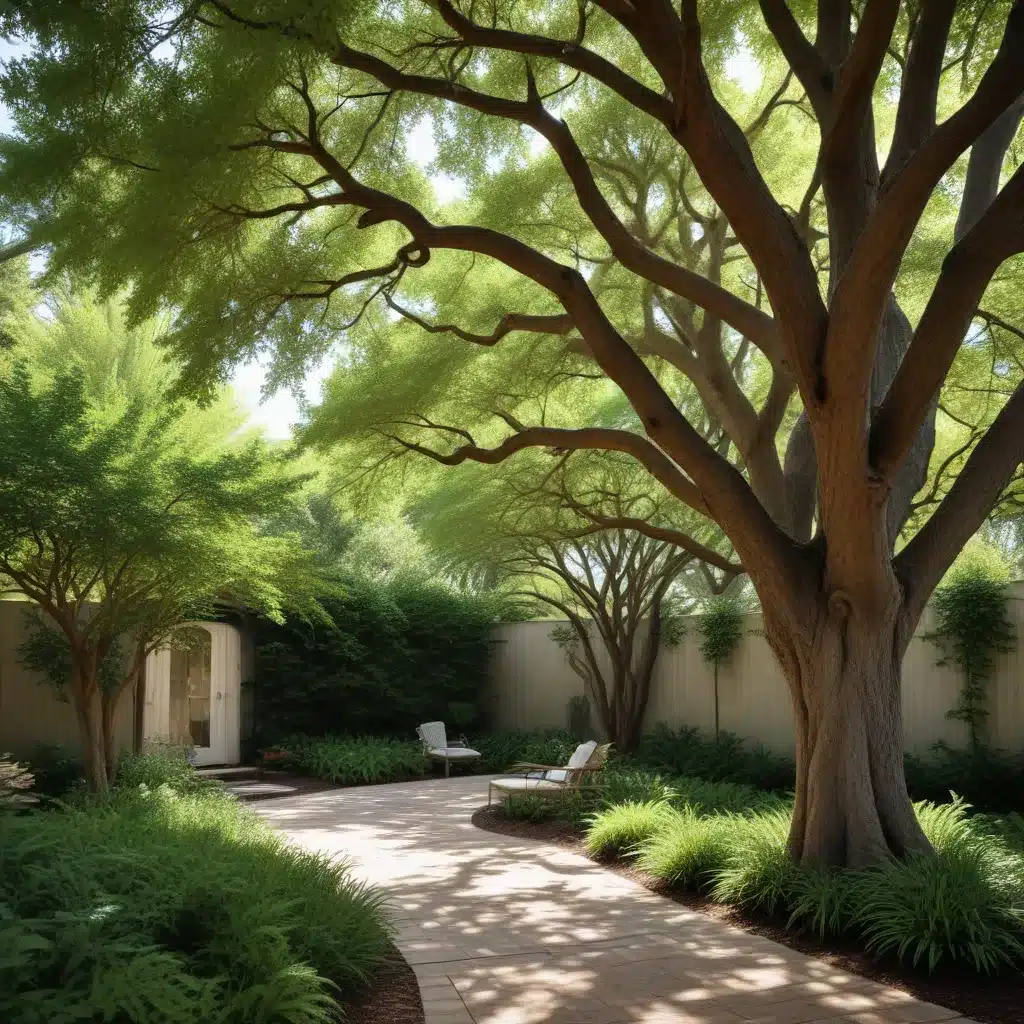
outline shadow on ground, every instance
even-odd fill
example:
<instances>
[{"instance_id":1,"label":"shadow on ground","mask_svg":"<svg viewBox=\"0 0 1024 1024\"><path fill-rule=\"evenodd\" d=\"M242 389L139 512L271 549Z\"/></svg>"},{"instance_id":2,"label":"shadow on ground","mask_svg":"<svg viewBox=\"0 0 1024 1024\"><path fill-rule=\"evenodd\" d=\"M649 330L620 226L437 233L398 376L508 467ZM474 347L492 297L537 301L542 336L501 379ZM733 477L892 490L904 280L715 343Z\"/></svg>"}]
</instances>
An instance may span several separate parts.
<instances>
[{"instance_id":1,"label":"shadow on ground","mask_svg":"<svg viewBox=\"0 0 1024 1024\"><path fill-rule=\"evenodd\" d=\"M675 904L569 851L545 844L483 832L470 823L472 812L486 801L487 778L471 777L315 793L258 804L259 813L305 846L348 859L356 875L386 890L397 930L396 943L419 976L428 1024L729 1024L755 1020L767 1024L855 1021L859 1024L898 1024L963 1018Z\"/></svg>"}]
</instances>

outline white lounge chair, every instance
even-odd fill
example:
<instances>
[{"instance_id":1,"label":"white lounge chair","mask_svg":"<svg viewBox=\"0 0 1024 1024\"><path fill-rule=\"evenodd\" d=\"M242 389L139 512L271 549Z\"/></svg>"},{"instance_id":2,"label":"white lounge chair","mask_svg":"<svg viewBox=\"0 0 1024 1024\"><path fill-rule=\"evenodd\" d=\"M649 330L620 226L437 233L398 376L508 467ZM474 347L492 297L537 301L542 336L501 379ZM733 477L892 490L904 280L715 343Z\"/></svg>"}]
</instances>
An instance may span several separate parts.
<instances>
[{"instance_id":1,"label":"white lounge chair","mask_svg":"<svg viewBox=\"0 0 1024 1024\"><path fill-rule=\"evenodd\" d=\"M482 755L468 746L468 742L463 736L457 741L448 742L444 722L437 721L422 724L416 728L417 734L424 746L424 751L429 757L444 761L445 769L445 776L449 777L451 763L479 759Z\"/></svg>"},{"instance_id":2,"label":"white lounge chair","mask_svg":"<svg viewBox=\"0 0 1024 1024\"><path fill-rule=\"evenodd\" d=\"M566 765L561 767L547 766L522 762L509 768L510 776L492 780L488 789L488 806L491 806L493 791L497 790L506 796L521 795L551 796L579 790L594 783L595 775L605 766L612 744L598 745L594 740L579 745Z\"/></svg>"}]
</instances>

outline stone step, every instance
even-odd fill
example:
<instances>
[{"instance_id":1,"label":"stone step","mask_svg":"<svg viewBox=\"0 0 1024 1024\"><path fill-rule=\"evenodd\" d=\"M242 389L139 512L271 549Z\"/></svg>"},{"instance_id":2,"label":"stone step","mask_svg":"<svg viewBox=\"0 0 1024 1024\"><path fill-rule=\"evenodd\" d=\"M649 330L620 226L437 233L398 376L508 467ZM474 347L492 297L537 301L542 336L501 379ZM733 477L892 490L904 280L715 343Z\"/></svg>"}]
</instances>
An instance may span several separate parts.
<instances>
[{"instance_id":1,"label":"stone step","mask_svg":"<svg viewBox=\"0 0 1024 1024\"><path fill-rule=\"evenodd\" d=\"M227 781L239 781L249 779L259 779L261 770L256 766L234 765L236 766L212 766L197 768L196 773L200 778Z\"/></svg>"},{"instance_id":2,"label":"stone step","mask_svg":"<svg viewBox=\"0 0 1024 1024\"><path fill-rule=\"evenodd\" d=\"M230 793L242 801L250 801L289 796L293 795L299 792L298 788L286 783L267 780L257 780L232 781L222 782L223 791Z\"/></svg>"}]
</instances>

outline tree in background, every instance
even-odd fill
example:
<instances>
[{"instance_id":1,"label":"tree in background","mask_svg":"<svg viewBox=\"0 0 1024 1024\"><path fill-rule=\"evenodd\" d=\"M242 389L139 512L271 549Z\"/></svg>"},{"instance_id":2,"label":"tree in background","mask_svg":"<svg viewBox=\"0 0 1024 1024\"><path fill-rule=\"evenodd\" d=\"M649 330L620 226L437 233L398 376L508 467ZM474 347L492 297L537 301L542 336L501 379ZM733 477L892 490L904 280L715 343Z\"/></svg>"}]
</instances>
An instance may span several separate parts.
<instances>
[{"instance_id":1,"label":"tree in background","mask_svg":"<svg viewBox=\"0 0 1024 1024\"><path fill-rule=\"evenodd\" d=\"M705 610L699 625L701 639L699 647L701 655L713 666L713 710L714 732L717 739L720 732L719 666L734 654L742 638L742 606L736 599L722 595L711 600Z\"/></svg>"},{"instance_id":2,"label":"tree in background","mask_svg":"<svg viewBox=\"0 0 1024 1024\"><path fill-rule=\"evenodd\" d=\"M52 251L52 267L90 274L111 289L131 280L135 314L175 308L171 345L188 360L180 386L200 391L216 385L227 363L273 345L278 379L293 377L344 335L347 355L318 416L320 437L342 439L370 468L412 451L446 464L500 462L527 449L629 453L675 500L721 527L761 599L767 637L790 684L797 735L797 786L790 849L799 862L856 866L927 849L902 777L900 661L932 589L1013 480L1024 453L1024 386L1019 362L973 358L996 351L988 312L1019 330L1020 307L1011 300L1024 242L1024 174L1012 145L1024 106L1024 2L832 0L722 4L441 0L384 8L341 1L208 0L168 7L138 0L86 8L69 0L24 0L0 17L0 28L30 36L38 48L1 77L19 134L0 146L0 211ZM965 370L981 374L991 399L952 475L895 549L929 469L939 400ZM464 186L466 199L444 207L404 144L422 123L437 147L431 170ZM729 75L738 47L763 84L751 93ZM610 424L594 411L611 392L626 396L629 413ZM999 327L999 345L1020 352L1014 331Z\"/></svg>"},{"instance_id":3,"label":"tree in background","mask_svg":"<svg viewBox=\"0 0 1024 1024\"><path fill-rule=\"evenodd\" d=\"M52 356L63 348L33 352L34 366L19 358L0 380L0 578L6 587L33 600L65 644L67 663L66 688L78 720L90 788L103 791L111 777L118 757L112 728L121 697L137 683L148 653L177 637L184 619L211 618L223 604L241 604L277 617L287 601L310 601L314 579L307 555L293 537L270 537L261 532L261 519L283 511L300 481L259 440L232 442L230 434L213 430L219 418L153 401L142 386L150 371L125 373L119 383L111 380L90 352L105 339L77 333L60 318L47 328L85 354L97 375L89 386L76 366L54 368ZM140 353L125 343L119 365ZM85 308L75 304L67 313L73 324ZM199 438L193 431L200 425L210 432ZM129 648L123 659L115 655L120 647ZM116 306L106 312L116 320Z\"/></svg>"},{"instance_id":4,"label":"tree in background","mask_svg":"<svg viewBox=\"0 0 1024 1024\"><path fill-rule=\"evenodd\" d=\"M564 458L556 471L537 458L527 458L496 473L472 469L442 475L433 494L421 499L414 518L448 570L480 578L536 614L564 617L568 625L555 627L551 635L580 679L605 735L623 752L632 751L641 738L656 663L661 649L681 640L684 601L677 582L684 568L700 563L714 584L720 588L741 570L710 545L681 530L671 517L679 512L629 460L596 454L585 460ZM658 537L621 525L633 519ZM690 526L695 535L702 529L695 523Z\"/></svg>"}]
</instances>

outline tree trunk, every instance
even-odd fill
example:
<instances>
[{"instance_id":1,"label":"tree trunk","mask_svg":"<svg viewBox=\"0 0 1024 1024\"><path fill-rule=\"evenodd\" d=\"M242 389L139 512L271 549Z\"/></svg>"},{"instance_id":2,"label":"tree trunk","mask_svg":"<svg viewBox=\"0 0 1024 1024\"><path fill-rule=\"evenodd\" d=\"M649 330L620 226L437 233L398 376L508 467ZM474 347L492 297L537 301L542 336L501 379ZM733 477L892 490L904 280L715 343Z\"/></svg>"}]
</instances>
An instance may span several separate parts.
<instances>
[{"instance_id":1,"label":"tree trunk","mask_svg":"<svg viewBox=\"0 0 1024 1024\"><path fill-rule=\"evenodd\" d=\"M713 709L714 731L715 738L718 739L720 732L720 709L719 686L719 661L715 659L713 669Z\"/></svg>"},{"instance_id":2,"label":"tree trunk","mask_svg":"<svg viewBox=\"0 0 1024 1024\"><path fill-rule=\"evenodd\" d=\"M76 681L73 685L73 699L78 720L83 754L83 763L86 781L90 791L96 793L105 792L108 788L108 779L104 743L103 714L100 697L95 686L89 689Z\"/></svg>"},{"instance_id":3,"label":"tree trunk","mask_svg":"<svg viewBox=\"0 0 1024 1024\"><path fill-rule=\"evenodd\" d=\"M104 761L108 784L113 784L116 778L117 764L119 754L115 732L115 719L117 707L122 691L119 687L116 691L103 692L101 696L101 715L103 750Z\"/></svg>"},{"instance_id":4,"label":"tree trunk","mask_svg":"<svg viewBox=\"0 0 1024 1024\"><path fill-rule=\"evenodd\" d=\"M134 694L133 723L133 751L137 754L142 753L145 741L145 711L146 689L146 674L144 670L137 675Z\"/></svg>"},{"instance_id":5,"label":"tree trunk","mask_svg":"<svg viewBox=\"0 0 1024 1024\"><path fill-rule=\"evenodd\" d=\"M794 700L797 758L796 800L790 840L791 855L801 864L861 868L890 857L931 850L918 823L909 798L904 777L900 677L903 652L897 609L867 614L835 600L821 608L812 643L797 643L766 616L766 631L772 647L780 657Z\"/></svg>"}]
</instances>

